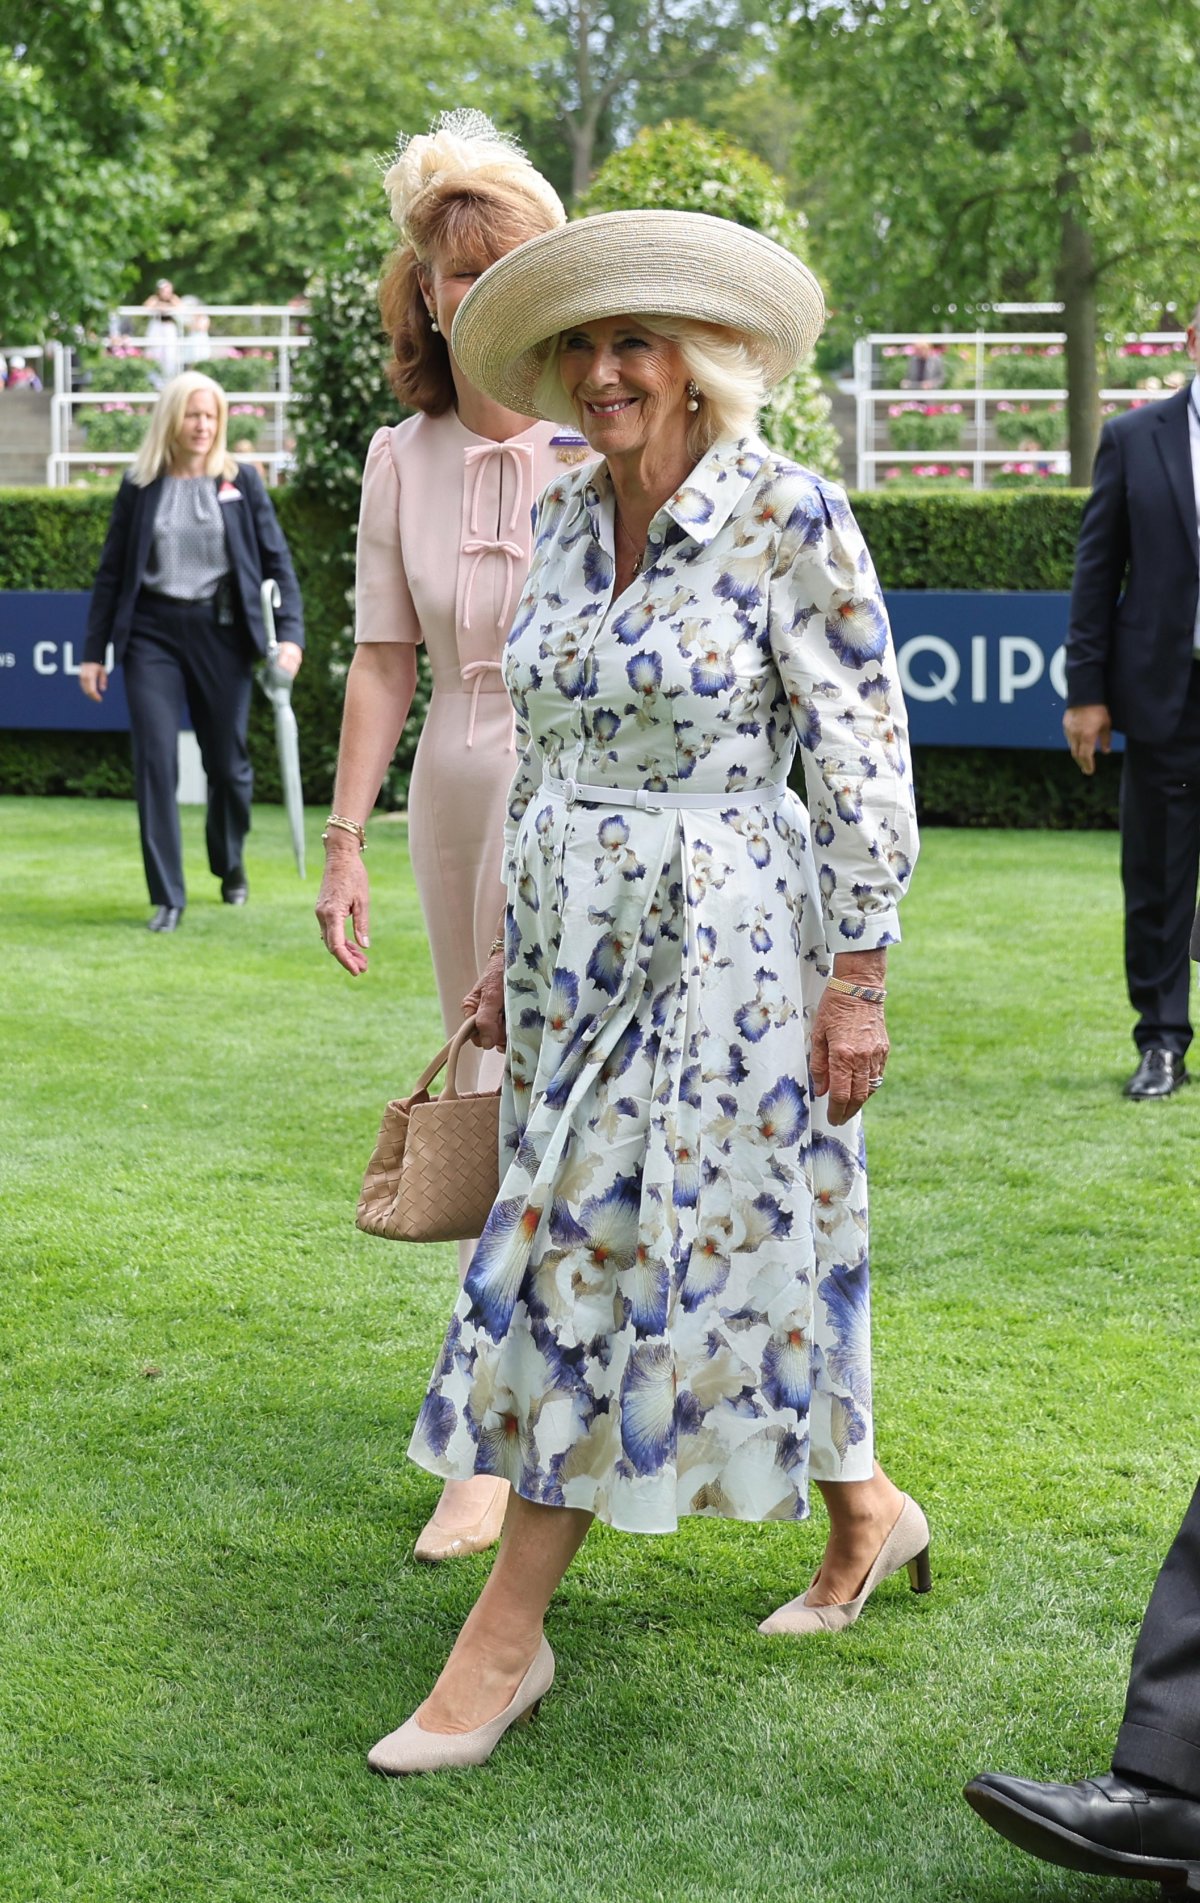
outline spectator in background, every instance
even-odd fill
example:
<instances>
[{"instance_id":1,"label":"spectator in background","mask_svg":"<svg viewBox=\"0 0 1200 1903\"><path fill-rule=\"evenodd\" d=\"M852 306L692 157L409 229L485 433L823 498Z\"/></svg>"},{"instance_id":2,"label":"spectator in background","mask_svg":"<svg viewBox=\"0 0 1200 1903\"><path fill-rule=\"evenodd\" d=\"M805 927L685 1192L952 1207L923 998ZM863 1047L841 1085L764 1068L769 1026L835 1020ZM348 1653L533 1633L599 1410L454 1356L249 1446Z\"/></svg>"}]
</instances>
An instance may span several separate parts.
<instances>
[{"instance_id":1,"label":"spectator in background","mask_svg":"<svg viewBox=\"0 0 1200 1903\"><path fill-rule=\"evenodd\" d=\"M157 281L154 292L145 301L143 308L150 312L145 334L146 355L159 365L164 381L168 381L176 375L181 367L181 322L184 300L176 293L170 280L163 278Z\"/></svg>"},{"instance_id":2,"label":"spectator in background","mask_svg":"<svg viewBox=\"0 0 1200 1903\"><path fill-rule=\"evenodd\" d=\"M186 335L181 353L189 370L203 363L212 363L219 358L227 358L232 355L229 344L216 344L211 341L213 322L206 311L199 307L188 312Z\"/></svg>"},{"instance_id":3,"label":"spectator in background","mask_svg":"<svg viewBox=\"0 0 1200 1903\"><path fill-rule=\"evenodd\" d=\"M22 354L14 354L8 360L7 388L11 390L19 388L25 388L39 393L43 387L42 382L36 371L29 365Z\"/></svg>"},{"instance_id":4,"label":"spectator in background","mask_svg":"<svg viewBox=\"0 0 1200 1903\"><path fill-rule=\"evenodd\" d=\"M944 386L946 374L943 346L926 340L917 340L908 364L908 374L901 382L901 389L936 390Z\"/></svg>"},{"instance_id":5,"label":"spectator in background","mask_svg":"<svg viewBox=\"0 0 1200 1903\"><path fill-rule=\"evenodd\" d=\"M263 579L273 577L281 591L278 664L294 676L300 665L304 638L301 602L289 552L262 480L249 466L237 464L226 450L227 400L219 385L193 371L167 385L153 413L146 439L118 491L92 597L79 686L96 703L108 688L107 647L124 668L144 864L154 913L148 928L169 933L178 927L186 901L176 792L179 715L185 695L209 784L206 840L210 867L226 904L243 905L248 895L242 854L250 819L252 774L246 742L254 661L267 649L260 602Z\"/></svg>"},{"instance_id":6,"label":"spectator in background","mask_svg":"<svg viewBox=\"0 0 1200 1903\"><path fill-rule=\"evenodd\" d=\"M233 442L232 452L239 464L246 465L253 469L264 482L268 479L265 466L255 458L255 444L247 437L241 437Z\"/></svg>"},{"instance_id":7,"label":"spectator in background","mask_svg":"<svg viewBox=\"0 0 1200 1903\"><path fill-rule=\"evenodd\" d=\"M0 354L0 389L7 386L8 369L7 363L4 357Z\"/></svg>"}]
</instances>

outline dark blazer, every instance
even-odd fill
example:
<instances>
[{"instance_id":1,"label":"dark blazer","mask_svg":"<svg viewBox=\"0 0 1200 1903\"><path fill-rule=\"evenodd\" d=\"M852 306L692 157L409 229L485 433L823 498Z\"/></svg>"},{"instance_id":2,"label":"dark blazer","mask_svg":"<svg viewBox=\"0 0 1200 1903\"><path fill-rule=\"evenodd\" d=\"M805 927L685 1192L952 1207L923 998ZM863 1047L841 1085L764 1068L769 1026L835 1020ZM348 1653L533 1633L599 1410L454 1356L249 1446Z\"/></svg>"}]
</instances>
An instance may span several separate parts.
<instances>
[{"instance_id":1,"label":"dark blazer","mask_svg":"<svg viewBox=\"0 0 1200 1903\"><path fill-rule=\"evenodd\" d=\"M275 616L278 640L304 644L302 603L288 547L265 485L255 469L240 464L234 482L241 499L220 504L230 561L236 622L260 653L266 654L266 639L261 610L260 591L263 580L272 576L279 585L282 603ZM113 645L115 663L119 664L128 641L136 601L149 559L155 517L162 490L161 478L140 489L126 475L117 494L90 604L83 660L103 663L108 643ZM225 479L211 478L220 489Z\"/></svg>"},{"instance_id":2,"label":"dark blazer","mask_svg":"<svg viewBox=\"0 0 1200 1903\"><path fill-rule=\"evenodd\" d=\"M1188 424L1189 389L1110 420L1102 431L1077 547L1066 656L1067 706L1107 704L1115 727L1138 742L1164 741L1176 730L1188 692L1200 574L1200 554Z\"/></svg>"}]
</instances>

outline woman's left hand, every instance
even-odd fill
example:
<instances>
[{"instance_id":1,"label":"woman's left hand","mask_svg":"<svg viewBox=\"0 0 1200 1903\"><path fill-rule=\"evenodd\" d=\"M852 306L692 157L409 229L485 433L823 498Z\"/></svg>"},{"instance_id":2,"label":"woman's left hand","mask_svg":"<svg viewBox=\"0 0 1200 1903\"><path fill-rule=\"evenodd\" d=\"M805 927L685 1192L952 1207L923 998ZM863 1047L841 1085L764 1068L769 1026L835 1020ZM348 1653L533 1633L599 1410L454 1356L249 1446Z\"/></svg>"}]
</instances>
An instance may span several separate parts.
<instances>
[{"instance_id":1,"label":"woman's left hand","mask_svg":"<svg viewBox=\"0 0 1200 1903\"><path fill-rule=\"evenodd\" d=\"M504 1001L504 976L505 962L503 952L497 952L491 957L476 984L463 1001L464 1018L474 1016L476 1020L475 1041L481 1048L505 1050L506 1046L506 1031Z\"/></svg>"},{"instance_id":2,"label":"woman's left hand","mask_svg":"<svg viewBox=\"0 0 1200 1903\"><path fill-rule=\"evenodd\" d=\"M835 1126L846 1124L861 1110L871 1092L871 1081L883 1079L889 1048L883 1006L827 989L822 996L813 1029L811 1063L813 1089L816 1096L829 1095L829 1122Z\"/></svg>"},{"instance_id":3,"label":"woman's left hand","mask_svg":"<svg viewBox=\"0 0 1200 1903\"><path fill-rule=\"evenodd\" d=\"M298 644L288 641L279 642L275 658L277 664L289 675L294 678L298 672L303 658L303 650Z\"/></svg>"}]
</instances>

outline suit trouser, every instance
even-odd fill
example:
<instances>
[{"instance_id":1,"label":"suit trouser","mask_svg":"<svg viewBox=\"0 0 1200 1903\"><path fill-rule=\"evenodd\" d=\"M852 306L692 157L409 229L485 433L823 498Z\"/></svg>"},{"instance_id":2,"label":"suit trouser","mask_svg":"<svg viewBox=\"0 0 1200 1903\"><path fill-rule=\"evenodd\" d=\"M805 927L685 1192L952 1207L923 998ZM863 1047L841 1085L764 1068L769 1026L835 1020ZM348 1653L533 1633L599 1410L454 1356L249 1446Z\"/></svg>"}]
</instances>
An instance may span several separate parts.
<instances>
[{"instance_id":1,"label":"suit trouser","mask_svg":"<svg viewBox=\"0 0 1200 1903\"><path fill-rule=\"evenodd\" d=\"M1128 992L1139 1019L1132 1034L1139 1051L1158 1046L1183 1057L1192 1041L1189 1006L1192 978L1188 944L1196 909L1197 882L1200 871L1200 663L1193 663L1189 691L1178 730L1169 740L1155 744L1127 740L1122 771L1120 811L1122 876L1125 900L1125 957Z\"/></svg>"},{"instance_id":2,"label":"suit trouser","mask_svg":"<svg viewBox=\"0 0 1200 1903\"><path fill-rule=\"evenodd\" d=\"M144 865L152 904L182 907L186 900L177 798L178 736L184 699L195 730L208 783L206 840L210 870L221 879L241 867L244 839L250 827L252 776L246 741L252 683L253 654L237 627L218 627L214 602L182 602L143 590L138 599L131 635L123 660L133 748L136 791Z\"/></svg>"},{"instance_id":3,"label":"suit trouser","mask_svg":"<svg viewBox=\"0 0 1200 1903\"><path fill-rule=\"evenodd\" d=\"M1125 1712L1113 1759L1113 1770L1135 1782L1161 1783L1200 1800L1200 1485L1157 1578L1134 1653Z\"/></svg>"}]
</instances>

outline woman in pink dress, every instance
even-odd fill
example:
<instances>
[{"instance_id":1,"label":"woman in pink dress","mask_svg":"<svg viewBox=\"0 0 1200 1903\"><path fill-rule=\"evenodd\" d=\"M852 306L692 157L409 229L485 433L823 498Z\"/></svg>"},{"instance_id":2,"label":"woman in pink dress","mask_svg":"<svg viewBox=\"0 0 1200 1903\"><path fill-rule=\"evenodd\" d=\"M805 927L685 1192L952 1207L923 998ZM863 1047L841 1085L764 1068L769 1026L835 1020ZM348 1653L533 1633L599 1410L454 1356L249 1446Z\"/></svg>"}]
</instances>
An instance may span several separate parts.
<instances>
[{"instance_id":1,"label":"woman in pink dress","mask_svg":"<svg viewBox=\"0 0 1200 1903\"><path fill-rule=\"evenodd\" d=\"M367 969L369 900L362 834L409 713L417 678L416 648L425 642L434 691L416 755L409 796L410 846L447 1033L462 1023L464 998L474 986L503 921L505 895L501 867L506 798L515 767L512 709L499 666L502 647L531 562L532 506L549 480L590 453L575 433L510 412L464 379L447 346L454 313L478 274L515 246L566 221L554 189L482 114L458 111L403 147L384 181L402 242L383 275L379 305L395 351L388 375L398 399L417 412L402 423L376 432L364 470L357 553L355 654L348 675L333 811L326 835L326 868L316 910L328 951L354 976ZM416 1556L433 1561L485 1549L500 1537L508 1483L484 1477L446 1483L435 1513L417 1541ZM504 1067L501 1053L469 1050L459 1065L460 1084L468 1089L497 1087ZM460 1277L469 1265L475 1243L460 1244Z\"/></svg>"}]
</instances>

